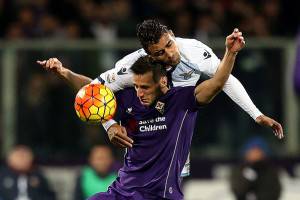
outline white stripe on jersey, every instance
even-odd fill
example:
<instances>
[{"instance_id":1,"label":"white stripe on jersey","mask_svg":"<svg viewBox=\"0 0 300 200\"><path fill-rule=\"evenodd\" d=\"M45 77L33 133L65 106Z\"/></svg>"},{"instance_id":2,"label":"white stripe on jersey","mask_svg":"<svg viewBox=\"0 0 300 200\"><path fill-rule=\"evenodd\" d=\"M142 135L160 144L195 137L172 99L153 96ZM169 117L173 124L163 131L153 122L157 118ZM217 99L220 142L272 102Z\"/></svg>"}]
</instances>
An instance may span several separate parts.
<instances>
[{"instance_id":1,"label":"white stripe on jersey","mask_svg":"<svg viewBox=\"0 0 300 200\"><path fill-rule=\"evenodd\" d=\"M171 168L172 167L174 158L176 151L179 137L181 132L182 126L188 112L188 110L186 110L186 111L181 122L181 124L178 132L177 135L176 141L172 157L170 165L168 171L165 183L164 192L164 198L166 198L166 192L168 180Z\"/></svg>"}]
</instances>

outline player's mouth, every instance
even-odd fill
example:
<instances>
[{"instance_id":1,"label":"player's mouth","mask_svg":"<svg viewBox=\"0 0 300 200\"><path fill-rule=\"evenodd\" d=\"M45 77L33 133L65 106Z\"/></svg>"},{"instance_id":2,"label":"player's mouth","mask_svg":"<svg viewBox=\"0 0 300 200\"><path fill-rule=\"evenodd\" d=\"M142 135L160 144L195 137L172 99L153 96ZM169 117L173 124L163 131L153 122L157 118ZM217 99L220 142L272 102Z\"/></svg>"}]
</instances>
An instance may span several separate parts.
<instances>
[{"instance_id":1,"label":"player's mouth","mask_svg":"<svg viewBox=\"0 0 300 200\"><path fill-rule=\"evenodd\" d=\"M178 65L180 62L180 57L175 57L170 60L168 62L169 65L174 66Z\"/></svg>"},{"instance_id":2,"label":"player's mouth","mask_svg":"<svg viewBox=\"0 0 300 200\"><path fill-rule=\"evenodd\" d=\"M141 104L144 105L149 105L149 101L148 101L145 99L140 99Z\"/></svg>"}]
</instances>

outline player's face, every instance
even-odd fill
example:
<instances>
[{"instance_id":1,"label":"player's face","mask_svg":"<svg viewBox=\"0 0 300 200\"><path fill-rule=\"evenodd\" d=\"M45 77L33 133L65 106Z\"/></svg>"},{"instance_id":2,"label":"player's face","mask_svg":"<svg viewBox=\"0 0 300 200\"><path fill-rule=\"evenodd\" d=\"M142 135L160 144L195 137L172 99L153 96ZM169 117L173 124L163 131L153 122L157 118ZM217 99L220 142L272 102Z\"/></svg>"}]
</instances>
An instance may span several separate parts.
<instances>
[{"instance_id":1,"label":"player's face","mask_svg":"<svg viewBox=\"0 0 300 200\"><path fill-rule=\"evenodd\" d=\"M178 47L176 42L175 39L171 33L167 33L163 34L158 43L154 44L148 46L148 51L150 55L154 60L159 61L166 64L170 66L176 66L180 61L180 55Z\"/></svg>"},{"instance_id":2,"label":"player's face","mask_svg":"<svg viewBox=\"0 0 300 200\"><path fill-rule=\"evenodd\" d=\"M133 77L133 81L137 94L137 95L142 105L146 106L150 106L162 93L161 89L160 84L159 82L156 83L153 79L153 74L152 72L148 72L147 73L140 75L136 75L135 73Z\"/></svg>"}]
</instances>

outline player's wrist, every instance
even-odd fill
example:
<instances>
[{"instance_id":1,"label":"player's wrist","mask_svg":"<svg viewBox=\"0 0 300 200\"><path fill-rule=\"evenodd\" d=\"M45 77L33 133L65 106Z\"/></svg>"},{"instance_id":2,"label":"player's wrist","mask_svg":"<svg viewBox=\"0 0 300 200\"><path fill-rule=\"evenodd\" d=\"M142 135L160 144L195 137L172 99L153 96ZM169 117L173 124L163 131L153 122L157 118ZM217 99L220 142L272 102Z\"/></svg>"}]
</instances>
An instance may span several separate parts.
<instances>
[{"instance_id":1,"label":"player's wrist","mask_svg":"<svg viewBox=\"0 0 300 200\"><path fill-rule=\"evenodd\" d=\"M228 47L226 50L226 55L229 56L235 57L238 53L238 51L234 51L229 49Z\"/></svg>"},{"instance_id":2,"label":"player's wrist","mask_svg":"<svg viewBox=\"0 0 300 200\"><path fill-rule=\"evenodd\" d=\"M112 120L108 120L107 122L102 123L103 128L106 130L107 133L108 130L112 125L117 123L114 119L110 119Z\"/></svg>"},{"instance_id":3,"label":"player's wrist","mask_svg":"<svg viewBox=\"0 0 300 200\"><path fill-rule=\"evenodd\" d=\"M67 79L70 75L71 72L68 68L62 67L61 68L58 72L60 72L58 74L63 77Z\"/></svg>"}]
</instances>

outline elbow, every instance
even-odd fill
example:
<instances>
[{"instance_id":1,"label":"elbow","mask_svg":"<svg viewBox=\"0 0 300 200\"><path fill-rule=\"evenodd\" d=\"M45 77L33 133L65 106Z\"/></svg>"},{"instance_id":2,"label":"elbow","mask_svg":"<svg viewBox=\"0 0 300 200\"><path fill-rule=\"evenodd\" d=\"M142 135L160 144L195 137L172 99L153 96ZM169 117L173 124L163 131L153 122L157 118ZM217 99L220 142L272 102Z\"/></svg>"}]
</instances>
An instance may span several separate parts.
<instances>
[{"instance_id":1,"label":"elbow","mask_svg":"<svg viewBox=\"0 0 300 200\"><path fill-rule=\"evenodd\" d=\"M222 91L225 84L225 81L217 81L215 84L214 89L217 93L218 92Z\"/></svg>"},{"instance_id":2,"label":"elbow","mask_svg":"<svg viewBox=\"0 0 300 200\"><path fill-rule=\"evenodd\" d=\"M211 101L212 100L205 100L201 101L198 101L198 103L200 106L204 106L208 105Z\"/></svg>"},{"instance_id":3,"label":"elbow","mask_svg":"<svg viewBox=\"0 0 300 200\"><path fill-rule=\"evenodd\" d=\"M202 106L204 106L208 104L212 101L213 97L214 96L209 95L197 94L195 94L195 96L199 105Z\"/></svg>"}]
</instances>

